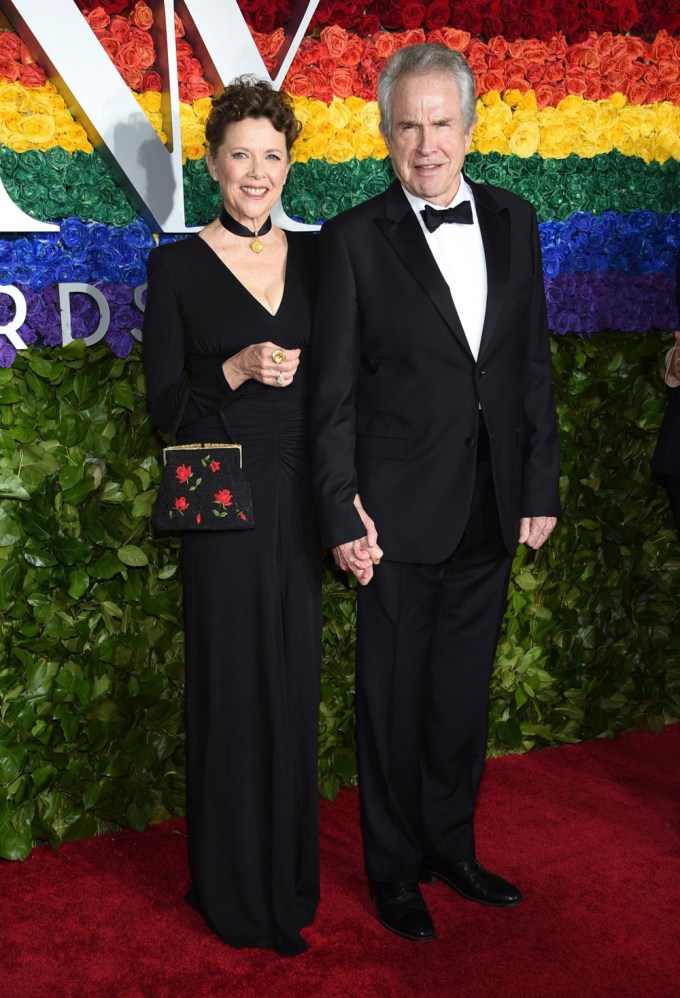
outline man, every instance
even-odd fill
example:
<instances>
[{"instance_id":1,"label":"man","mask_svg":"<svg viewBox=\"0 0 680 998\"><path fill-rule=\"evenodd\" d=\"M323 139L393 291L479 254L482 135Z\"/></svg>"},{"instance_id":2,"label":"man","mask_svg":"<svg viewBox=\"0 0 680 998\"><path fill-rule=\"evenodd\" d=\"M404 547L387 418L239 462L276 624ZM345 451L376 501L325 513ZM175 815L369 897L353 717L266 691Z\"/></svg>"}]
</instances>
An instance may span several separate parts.
<instances>
[{"instance_id":1,"label":"man","mask_svg":"<svg viewBox=\"0 0 680 998\"><path fill-rule=\"evenodd\" d=\"M366 868L381 924L409 940L432 939L436 933L417 881L439 879L468 899L501 907L520 903L521 892L477 862L473 828L474 807L485 755L489 684L513 554L519 541L537 549L552 531L558 511L558 451L540 249L535 215L529 203L505 191L465 181L461 172L475 123L475 80L464 58L440 45L409 46L393 56L381 74L378 91L382 130L398 180L383 194L325 223L320 238L322 273L314 343L313 462L318 511L324 544L332 548L337 563L359 579L356 682L359 783ZM462 225L441 209L464 215Z\"/></svg>"},{"instance_id":2,"label":"man","mask_svg":"<svg viewBox=\"0 0 680 998\"><path fill-rule=\"evenodd\" d=\"M679 535L680 533L680 390L680 330L674 333L676 342L666 355L666 369L665 382L671 388L652 463L653 471L664 478ZM680 314L680 252L676 262L676 295Z\"/></svg>"}]
</instances>

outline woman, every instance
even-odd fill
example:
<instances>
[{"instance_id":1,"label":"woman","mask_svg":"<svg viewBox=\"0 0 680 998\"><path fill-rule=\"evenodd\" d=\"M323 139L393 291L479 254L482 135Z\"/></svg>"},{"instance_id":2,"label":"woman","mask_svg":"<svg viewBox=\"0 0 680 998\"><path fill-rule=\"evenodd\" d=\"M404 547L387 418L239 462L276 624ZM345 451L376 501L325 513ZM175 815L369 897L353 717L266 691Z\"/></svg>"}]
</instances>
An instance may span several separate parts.
<instances>
[{"instance_id":1,"label":"woman","mask_svg":"<svg viewBox=\"0 0 680 998\"><path fill-rule=\"evenodd\" d=\"M307 949L299 930L313 921L318 900L317 732L320 672L320 552L309 485L308 444L308 350L315 281L315 237L282 231L271 223L269 211L280 196L290 167L290 149L300 129L287 97L261 82L240 78L215 100L206 126L208 170L220 186L224 205L220 216L194 237L157 248L149 255L147 300L144 323L144 359L150 410L156 426L166 433L174 427L187 383L190 395L176 439L181 443L227 440L220 413L224 414L234 440L243 445L243 467L253 489L254 530L184 534L181 540L186 646L187 797L192 888L186 898L225 941L236 947L255 946L293 955Z\"/></svg>"}]
</instances>

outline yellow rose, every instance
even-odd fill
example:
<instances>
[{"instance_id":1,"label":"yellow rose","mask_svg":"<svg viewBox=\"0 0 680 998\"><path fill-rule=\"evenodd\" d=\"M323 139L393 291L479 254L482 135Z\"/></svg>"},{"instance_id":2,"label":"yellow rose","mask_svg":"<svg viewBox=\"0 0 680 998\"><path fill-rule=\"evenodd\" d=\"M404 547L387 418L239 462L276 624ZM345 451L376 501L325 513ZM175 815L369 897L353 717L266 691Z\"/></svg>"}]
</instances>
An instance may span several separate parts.
<instances>
[{"instance_id":1,"label":"yellow rose","mask_svg":"<svg viewBox=\"0 0 680 998\"><path fill-rule=\"evenodd\" d=\"M616 92L609 99L615 108L619 109L624 107L627 103L627 98L621 93Z\"/></svg>"},{"instance_id":2,"label":"yellow rose","mask_svg":"<svg viewBox=\"0 0 680 998\"><path fill-rule=\"evenodd\" d=\"M194 113L197 120L203 124L206 122L212 108L212 99L209 97L204 97L196 100L193 105Z\"/></svg>"},{"instance_id":3,"label":"yellow rose","mask_svg":"<svg viewBox=\"0 0 680 998\"><path fill-rule=\"evenodd\" d=\"M540 131L538 154L545 158L565 158L571 151L571 137L559 120L551 121L542 121Z\"/></svg>"},{"instance_id":4,"label":"yellow rose","mask_svg":"<svg viewBox=\"0 0 680 998\"><path fill-rule=\"evenodd\" d=\"M28 91L21 85L14 83L0 85L0 110L11 109L19 112L23 112L27 111L30 105Z\"/></svg>"},{"instance_id":5,"label":"yellow rose","mask_svg":"<svg viewBox=\"0 0 680 998\"><path fill-rule=\"evenodd\" d=\"M330 141L327 146L325 157L326 161L330 163L339 163L348 161L354 157L354 146L352 140L352 133L347 129L343 129L336 134Z\"/></svg>"},{"instance_id":6,"label":"yellow rose","mask_svg":"<svg viewBox=\"0 0 680 998\"><path fill-rule=\"evenodd\" d=\"M66 152L72 153L76 151L76 144L71 137L61 135L59 144Z\"/></svg>"},{"instance_id":7,"label":"yellow rose","mask_svg":"<svg viewBox=\"0 0 680 998\"><path fill-rule=\"evenodd\" d=\"M321 133L316 134L307 140L307 147L310 158L319 159L325 158L327 148L333 136Z\"/></svg>"},{"instance_id":8,"label":"yellow rose","mask_svg":"<svg viewBox=\"0 0 680 998\"><path fill-rule=\"evenodd\" d=\"M580 114L582 105L584 104L583 98L573 95L569 95L558 102L557 109L560 113L576 116Z\"/></svg>"},{"instance_id":9,"label":"yellow rose","mask_svg":"<svg viewBox=\"0 0 680 998\"><path fill-rule=\"evenodd\" d=\"M345 98L345 103L351 113L359 114L367 104L375 104L377 109L377 102L366 102L361 98L351 95Z\"/></svg>"},{"instance_id":10,"label":"yellow rose","mask_svg":"<svg viewBox=\"0 0 680 998\"><path fill-rule=\"evenodd\" d=\"M358 128L364 129L375 134L379 134L380 118L380 114L377 102L373 101L371 102L364 102L362 108L358 109L354 115L354 119Z\"/></svg>"},{"instance_id":11,"label":"yellow rose","mask_svg":"<svg viewBox=\"0 0 680 998\"><path fill-rule=\"evenodd\" d=\"M29 141L20 134L15 134L8 137L7 147L18 153L22 153L30 149L35 148L34 144Z\"/></svg>"},{"instance_id":12,"label":"yellow rose","mask_svg":"<svg viewBox=\"0 0 680 998\"><path fill-rule=\"evenodd\" d=\"M310 154L307 143L300 140L295 143L291 152L291 161L294 163L305 163L309 162Z\"/></svg>"},{"instance_id":13,"label":"yellow rose","mask_svg":"<svg viewBox=\"0 0 680 998\"><path fill-rule=\"evenodd\" d=\"M517 89L509 89L504 91L503 96L503 102L511 107L516 107L520 104L523 94Z\"/></svg>"},{"instance_id":14,"label":"yellow rose","mask_svg":"<svg viewBox=\"0 0 680 998\"><path fill-rule=\"evenodd\" d=\"M328 120L329 110L327 105L322 101L311 99L308 102L309 123L316 127L319 124Z\"/></svg>"},{"instance_id":15,"label":"yellow rose","mask_svg":"<svg viewBox=\"0 0 680 998\"><path fill-rule=\"evenodd\" d=\"M376 152L377 143L375 135L362 130L353 133L352 138L352 144L354 151L354 156L361 160L378 156L380 154Z\"/></svg>"},{"instance_id":16,"label":"yellow rose","mask_svg":"<svg viewBox=\"0 0 680 998\"><path fill-rule=\"evenodd\" d=\"M663 164L669 157L680 161L680 136L678 132L678 126L674 128L663 127L657 134L652 144L652 154L654 159Z\"/></svg>"},{"instance_id":17,"label":"yellow rose","mask_svg":"<svg viewBox=\"0 0 680 998\"><path fill-rule=\"evenodd\" d=\"M328 119L334 128L338 130L346 128L349 126L352 119L352 113L346 102L334 96L328 111Z\"/></svg>"},{"instance_id":18,"label":"yellow rose","mask_svg":"<svg viewBox=\"0 0 680 998\"><path fill-rule=\"evenodd\" d=\"M55 136L55 126L54 121L50 116L43 114L36 114L25 117L21 123L20 130L23 136L30 142L37 146L48 147L54 144Z\"/></svg>"},{"instance_id":19,"label":"yellow rose","mask_svg":"<svg viewBox=\"0 0 680 998\"><path fill-rule=\"evenodd\" d=\"M538 149L540 138L540 131L538 123L534 120L519 120L514 130L509 137L510 152L515 155L524 158L534 155Z\"/></svg>"},{"instance_id":20,"label":"yellow rose","mask_svg":"<svg viewBox=\"0 0 680 998\"><path fill-rule=\"evenodd\" d=\"M491 90L482 94L481 94L476 103L476 109L478 116L482 113L484 107L496 107L503 104L500 93L496 90Z\"/></svg>"},{"instance_id":21,"label":"yellow rose","mask_svg":"<svg viewBox=\"0 0 680 998\"><path fill-rule=\"evenodd\" d=\"M538 112L538 107L534 90L529 90L521 95L520 99L517 105L518 109L521 110L536 113Z\"/></svg>"}]
</instances>

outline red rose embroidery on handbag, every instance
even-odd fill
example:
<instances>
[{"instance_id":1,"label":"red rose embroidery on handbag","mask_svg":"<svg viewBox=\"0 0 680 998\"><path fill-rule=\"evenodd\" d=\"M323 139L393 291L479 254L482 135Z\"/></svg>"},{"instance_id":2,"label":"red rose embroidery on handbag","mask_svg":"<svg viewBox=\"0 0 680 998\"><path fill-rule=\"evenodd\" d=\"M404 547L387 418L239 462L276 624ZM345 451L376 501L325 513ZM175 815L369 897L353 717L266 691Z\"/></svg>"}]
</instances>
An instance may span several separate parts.
<instances>
[{"instance_id":1,"label":"red rose embroidery on handbag","mask_svg":"<svg viewBox=\"0 0 680 998\"><path fill-rule=\"evenodd\" d=\"M223 489L214 495L215 502L224 507L233 505L233 497L231 491L228 489Z\"/></svg>"},{"instance_id":2,"label":"red rose embroidery on handbag","mask_svg":"<svg viewBox=\"0 0 680 998\"><path fill-rule=\"evenodd\" d=\"M181 465L176 469L176 477L180 483L186 483L192 476L192 470L191 466Z\"/></svg>"},{"instance_id":3,"label":"red rose embroidery on handbag","mask_svg":"<svg viewBox=\"0 0 680 998\"><path fill-rule=\"evenodd\" d=\"M180 496L175 501L175 507L178 511L182 512L189 508L189 504L184 496Z\"/></svg>"},{"instance_id":4,"label":"red rose embroidery on handbag","mask_svg":"<svg viewBox=\"0 0 680 998\"><path fill-rule=\"evenodd\" d=\"M220 470L221 466L220 462L213 460L210 464L210 468L213 473L214 473Z\"/></svg>"},{"instance_id":5,"label":"red rose embroidery on handbag","mask_svg":"<svg viewBox=\"0 0 680 998\"><path fill-rule=\"evenodd\" d=\"M244 521L247 521L247 518L244 512L240 511L239 514L240 518Z\"/></svg>"},{"instance_id":6,"label":"red rose embroidery on handbag","mask_svg":"<svg viewBox=\"0 0 680 998\"><path fill-rule=\"evenodd\" d=\"M199 512L196 517L196 523L199 524L200 524L201 520L201 515Z\"/></svg>"}]
</instances>

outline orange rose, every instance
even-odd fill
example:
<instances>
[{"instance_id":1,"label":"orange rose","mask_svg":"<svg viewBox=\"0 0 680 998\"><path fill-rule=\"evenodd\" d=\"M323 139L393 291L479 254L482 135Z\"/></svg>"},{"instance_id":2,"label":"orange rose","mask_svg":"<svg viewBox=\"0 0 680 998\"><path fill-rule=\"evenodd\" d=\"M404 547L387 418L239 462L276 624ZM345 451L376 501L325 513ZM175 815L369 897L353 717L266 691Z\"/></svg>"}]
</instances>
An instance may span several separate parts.
<instances>
[{"instance_id":1,"label":"orange rose","mask_svg":"<svg viewBox=\"0 0 680 998\"><path fill-rule=\"evenodd\" d=\"M539 84L533 88L539 110L541 110L546 107L550 106L553 98L554 90L552 86L544 84Z\"/></svg>"},{"instance_id":2,"label":"orange rose","mask_svg":"<svg viewBox=\"0 0 680 998\"><path fill-rule=\"evenodd\" d=\"M545 83L559 83L564 79L565 71L564 67L558 63L549 63L545 68L543 79Z\"/></svg>"},{"instance_id":3,"label":"orange rose","mask_svg":"<svg viewBox=\"0 0 680 998\"><path fill-rule=\"evenodd\" d=\"M544 69L544 65L537 62L532 62L527 64L525 72L526 79L532 86L542 80Z\"/></svg>"},{"instance_id":4,"label":"orange rose","mask_svg":"<svg viewBox=\"0 0 680 998\"><path fill-rule=\"evenodd\" d=\"M650 86L648 90L646 103L652 104L653 103L661 102L668 99L668 88L665 83L657 83L656 85Z\"/></svg>"},{"instance_id":5,"label":"orange rose","mask_svg":"<svg viewBox=\"0 0 680 998\"><path fill-rule=\"evenodd\" d=\"M0 78L10 82L17 80L19 73L19 66L13 59L0 57Z\"/></svg>"},{"instance_id":6,"label":"orange rose","mask_svg":"<svg viewBox=\"0 0 680 998\"><path fill-rule=\"evenodd\" d=\"M145 92L156 92L160 93L162 89L162 79L159 73L154 70L146 70L143 75L141 89Z\"/></svg>"},{"instance_id":7,"label":"orange rose","mask_svg":"<svg viewBox=\"0 0 680 998\"><path fill-rule=\"evenodd\" d=\"M519 90L522 94L530 88L524 74L523 76L520 69L513 69L510 74L506 77L505 88L508 90Z\"/></svg>"},{"instance_id":8,"label":"orange rose","mask_svg":"<svg viewBox=\"0 0 680 998\"><path fill-rule=\"evenodd\" d=\"M643 78L645 70L644 64L637 62L630 64L627 69L627 73L626 74L630 80L637 81ZM675 67L674 68L674 72L676 72Z\"/></svg>"},{"instance_id":9,"label":"orange rose","mask_svg":"<svg viewBox=\"0 0 680 998\"><path fill-rule=\"evenodd\" d=\"M501 92L505 89L505 82L503 74L494 70L489 70L479 76L478 89L480 93L495 90Z\"/></svg>"},{"instance_id":10,"label":"orange rose","mask_svg":"<svg viewBox=\"0 0 680 998\"><path fill-rule=\"evenodd\" d=\"M175 33L176 38L183 38L185 34L184 26L179 16L175 13L174 17L174 21Z\"/></svg>"},{"instance_id":11,"label":"orange rose","mask_svg":"<svg viewBox=\"0 0 680 998\"><path fill-rule=\"evenodd\" d=\"M584 76L569 71L565 79L565 87L570 95L585 97L587 89L586 82Z\"/></svg>"},{"instance_id":12,"label":"orange rose","mask_svg":"<svg viewBox=\"0 0 680 998\"><path fill-rule=\"evenodd\" d=\"M484 71L488 68L488 63L486 50L486 46L477 40L474 40L471 45L466 57L469 65L475 75Z\"/></svg>"},{"instance_id":13,"label":"orange rose","mask_svg":"<svg viewBox=\"0 0 680 998\"><path fill-rule=\"evenodd\" d=\"M417 28L413 28L405 31L402 35L401 47L416 44L420 44L425 42L425 33L423 29Z\"/></svg>"},{"instance_id":14,"label":"orange rose","mask_svg":"<svg viewBox=\"0 0 680 998\"><path fill-rule=\"evenodd\" d=\"M446 46L453 50L464 52L470 43L471 39L470 33L453 27L446 27L442 29Z\"/></svg>"},{"instance_id":15,"label":"orange rose","mask_svg":"<svg viewBox=\"0 0 680 998\"><path fill-rule=\"evenodd\" d=\"M142 68L141 54L137 45L133 41L123 43L119 46L115 61L119 70L129 70Z\"/></svg>"},{"instance_id":16,"label":"orange rose","mask_svg":"<svg viewBox=\"0 0 680 998\"><path fill-rule=\"evenodd\" d=\"M355 68L361 60L362 56L362 46L356 38L351 38L346 47L342 55L338 60L340 66L351 68Z\"/></svg>"},{"instance_id":17,"label":"orange rose","mask_svg":"<svg viewBox=\"0 0 680 998\"><path fill-rule=\"evenodd\" d=\"M193 50L189 43L180 38L176 40L176 53L178 57L183 56L189 57L193 56Z\"/></svg>"},{"instance_id":18,"label":"orange rose","mask_svg":"<svg viewBox=\"0 0 680 998\"><path fill-rule=\"evenodd\" d=\"M668 95L667 99L671 102L676 105L680 105L680 81L672 82L668 87Z\"/></svg>"},{"instance_id":19,"label":"orange rose","mask_svg":"<svg viewBox=\"0 0 680 998\"><path fill-rule=\"evenodd\" d=\"M139 67L126 68L118 66L119 71L127 86L131 89L137 91L142 91L143 72Z\"/></svg>"},{"instance_id":20,"label":"orange rose","mask_svg":"<svg viewBox=\"0 0 680 998\"><path fill-rule=\"evenodd\" d=\"M46 75L43 69L34 63L33 64L23 65L19 67L18 75L18 79L21 84L28 88L33 88L45 85L46 81Z\"/></svg>"},{"instance_id":21,"label":"orange rose","mask_svg":"<svg viewBox=\"0 0 680 998\"><path fill-rule=\"evenodd\" d=\"M326 75L322 73L316 66L311 66L307 74L310 80L312 87L312 91L316 98L330 105L334 92ZM348 71L342 70L343 74Z\"/></svg>"},{"instance_id":22,"label":"orange rose","mask_svg":"<svg viewBox=\"0 0 680 998\"><path fill-rule=\"evenodd\" d=\"M294 96L305 97L311 97L313 94L313 88L309 77L304 73L296 73L293 75L287 74L285 85L285 90Z\"/></svg>"},{"instance_id":23,"label":"orange rose","mask_svg":"<svg viewBox=\"0 0 680 998\"><path fill-rule=\"evenodd\" d=\"M213 96L214 92L214 87L209 83L200 75L193 75L185 83L186 90L189 96L191 102L204 98Z\"/></svg>"},{"instance_id":24,"label":"orange rose","mask_svg":"<svg viewBox=\"0 0 680 998\"><path fill-rule=\"evenodd\" d=\"M596 70L586 70L585 76L586 92L586 96L588 100L595 101L599 100L601 95L601 76Z\"/></svg>"},{"instance_id":25,"label":"orange rose","mask_svg":"<svg viewBox=\"0 0 680 998\"><path fill-rule=\"evenodd\" d=\"M676 45L674 41L665 30L658 32L650 48L650 52L651 58L657 61L668 59L670 60L679 58L675 51Z\"/></svg>"},{"instance_id":26,"label":"orange rose","mask_svg":"<svg viewBox=\"0 0 680 998\"><path fill-rule=\"evenodd\" d=\"M504 60L508 54L510 46L506 39L499 35L493 37L488 41L487 45L489 53L500 59Z\"/></svg>"},{"instance_id":27,"label":"orange rose","mask_svg":"<svg viewBox=\"0 0 680 998\"><path fill-rule=\"evenodd\" d=\"M110 33L117 41L122 42L127 41L130 31L130 26L126 18L116 15L111 20L110 29Z\"/></svg>"},{"instance_id":28,"label":"orange rose","mask_svg":"<svg viewBox=\"0 0 680 998\"><path fill-rule=\"evenodd\" d=\"M654 87L659 81L659 74L656 66L652 64L648 64L645 68L644 75L644 79L647 84Z\"/></svg>"},{"instance_id":29,"label":"orange rose","mask_svg":"<svg viewBox=\"0 0 680 998\"><path fill-rule=\"evenodd\" d=\"M348 34L345 29L337 25L332 25L323 29L320 34L321 41L326 47L331 57L337 61L343 53L348 43Z\"/></svg>"},{"instance_id":30,"label":"orange rose","mask_svg":"<svg viewBox=\"0 0 680 998\"><path fill-rule=\"evenodd\" d=\"M637 82L633 81L627 86L626 95L629 101L636 104L643 104L647 102L647 94L648 88L646 84L642 82Z\"/></svg>"},{"instance_id":31,"label":"orange rose","mask_svg":"<svg viewBox=\"0 0 680 998\"><path fill-rule=\"evenodd\" d=\"M315 61L317 66L325 75L330 75L337 66L337 61L329 55L326 55Z\"/></svg>"},{"instance_id":32,"label":"orange rose","mask_svg":"<svg viewBox=\"0 0 680 998\"><path fill-rule=\"evenodd\" d=\"M339 67L332 72L329 78L332 91L335 95L341 98L346 98L352 95L356 74L347 68L343 67Z\"/></svg>"},{"instance_id":33,"label":"orange rose","mask_svg":"<svg viewBox=\"0 0 680 998\"><path fill-rule=\"evenodd\" d=\"M95 32L102 31L109 27L111 19L107 12L102 7L97 7L90 11L85 16L87 21L90 26Z\"/></svg>"},{"instance_id":34,"label":"orange rose","mask_svg":"<svg viewBox=\"0 0 680 998\"><path fill-rule=\"evenodd\" d=\"M552 36L547 44L548 50L555 59L564 60L568 47L565 37L561 34L557 34Z\"/></svg>"},{"instance_id":35,"label":"orange rose","mask_svg":"<svg viewBox=\"0 0 680 998\"><path fill-rule=\"evenodd\" d=\"M154 22L153 12L149 6L142 0L138 0L131 12L128 19L137 27L144 30L149 30Z\"/></svg>"},{"instance_id":36,"label":"orange rose","mask_svg":"<svg viewBox=\"0 0 680 998\"><path fill-rule=\"evenodd\" d=\"M390 57L398 48L397 40L397 36L389 32L382 31L373 37L376 50L381 58L386 59Z\"/></svg>"},{"instance_id":37,"label":"orange rose","mask_svg":"<svg viewBox=\"0 0 680 998\"><path fill-rule=\"evenodd\" d=\"M104 49L112 60L115 62L116 55L121 44L112 37L105 37L100 39L101 44Z\"/></svg>"},{"instance_id":38,"label":"orange rose","mask_svg":"<svg viewBox=\"0 0 680 998\"><path fill-rule=\"evenodd\" d=\"M678 73L677 63L674 61L664 59L657 62L657 67L659 80L668 83L672 83L677 79Z\"/></svg>"}]
</instances>

